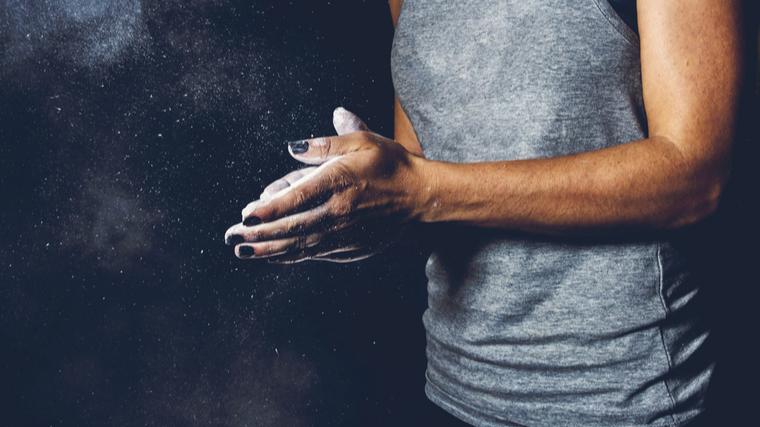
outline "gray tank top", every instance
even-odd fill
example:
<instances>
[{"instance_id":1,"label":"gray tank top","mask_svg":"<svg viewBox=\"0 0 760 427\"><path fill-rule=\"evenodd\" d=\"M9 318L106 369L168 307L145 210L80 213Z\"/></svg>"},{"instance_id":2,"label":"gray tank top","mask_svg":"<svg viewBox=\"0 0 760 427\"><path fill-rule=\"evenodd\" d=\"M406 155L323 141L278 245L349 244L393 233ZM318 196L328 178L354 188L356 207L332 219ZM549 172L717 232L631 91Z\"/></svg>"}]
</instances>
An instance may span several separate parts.
<instances>
[{"instance_id":1,"label":"gray tank top","mask_svg":"<svg viewBox=\"0 0 760 427\"><path fill-rule=\"evenodd\" d=\"M713 364L691 365L690 361L709 331L692 310L699 287L692 283L687 258L663 235L600 239L578 239L514 234L507 231L475 229L446 225L427 264L429 307L423 318L428 340L427 394L429 398L456 416L476 426L681 426L700 413ZM638 38L605 0L404 0L391 54L395 89L428 158L453 162L472 162L553 157L600 149L646 137L646 119L642 97Z\"/></svg>"}]
</instances>

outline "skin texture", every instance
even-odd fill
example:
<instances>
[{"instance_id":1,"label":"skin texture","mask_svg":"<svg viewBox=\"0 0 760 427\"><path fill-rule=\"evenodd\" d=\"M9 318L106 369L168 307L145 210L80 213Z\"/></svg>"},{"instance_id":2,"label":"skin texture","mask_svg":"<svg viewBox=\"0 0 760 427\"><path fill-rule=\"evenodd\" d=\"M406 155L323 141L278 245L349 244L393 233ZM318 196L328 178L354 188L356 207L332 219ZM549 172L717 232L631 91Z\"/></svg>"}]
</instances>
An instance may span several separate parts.
<instances>
[{"instance_id":1,"label":"skin texture","mask_svg":"<svg viewBox=\"0 0 760 427\"><path fill-rule=\"evenodd\" d=\"M449 222L546 234L583 235L613 234L635 230L671 229L695 223L715 211L729 174L733 133L741 77L739 1L733 0L639 0L638 6L644 98L650 137L598 151L556 158L464 164L426 161L408 118L396 100L395 141L364 130L309 141L309 150L292 156L304 163L321 166L306 177L289 176L243 210L243 220L254 217L261 219L261 225L249 227L240 224L228 229L226 237L236 236L255 250L254 258L273 257L274 261L291 262L365 249L408 222ZM394 24L402 1L390 1ZM235 252L240 256L240 243Z\"/></svg>"}]
</instances>

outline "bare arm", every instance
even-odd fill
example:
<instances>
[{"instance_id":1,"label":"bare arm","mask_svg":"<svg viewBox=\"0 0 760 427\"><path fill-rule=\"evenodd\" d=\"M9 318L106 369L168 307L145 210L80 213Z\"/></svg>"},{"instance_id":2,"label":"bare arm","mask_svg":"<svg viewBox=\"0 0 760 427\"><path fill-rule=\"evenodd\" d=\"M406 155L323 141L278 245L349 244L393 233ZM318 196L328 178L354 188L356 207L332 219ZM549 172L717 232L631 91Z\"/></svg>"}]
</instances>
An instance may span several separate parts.
<instances>
[{"instance_id":1,"label":"bare arm","mask_svg":"<svg viewBox=\"0 0 760 427\"><path fill-rule=\"evenodd\" d=\"M394 139L411 153L420 157L424 157L422 149L412 125L409 119L399 103L398 98L394 96Z\"/></svg>"},{"instance_id":2,"label":"bare arm","mask_svg":"<svg viewBox=\"0 0 760 427\"><path fill-rule=\"evenodd\" d=\"M462 164L429 161L418 155L419 145L406 115L397 107L397 143L367 131L307 141L307 150L291 154L305 163L322 165L310 179L300 180L283 193L265 203L254 202L243 211L243 218L259 218L264 223L254 227L234 226L227 235L241 235L260 257L285 254L290 259L306 259L335 250L344 250L366 236L375 224L414 222L452 222L553 234L587 234L612 233L632 229L666 229L693 223L714 211L729 173L734 122L740 76L739 0L638 0L643 87L649 126L649 138L597 151L549 159ZM328 195L328 199L316 208L303 208Z\"/></svg>"},{"instance_id":3,"label":"bare arm","mask_svg":"<svg viewBox=\"0 0 760 427\"><path fill-rule=\"evenodd\" d=\"M394 27L395 28L397 24L403 2L403 0L389 0L389 5L391 13L391 15Z\"/></svg>"},{"instance_id":4,"label":"bare arm","mask_svg":"<svg viewBox=\"0 0 760 427\"><path fill-rule=\"evenodd\" d=\"M455 221L486 226L503 227L551 233L589 229L607 229L619 227L672 228L695 222L714 211L729 173L734 121L740 77L740 53L739 2L727 0L672 1L638 0L644 98L649 124L649 138L597 151L559 158L479 164L434 163L426 166L434 184L424 207L417 212L422 222Z\"/></svg>"},{"instance_id":5,"label":"bare arm","mask_svg":"<svg viewBox=\"0 0 760 427\"><path fill-rule=\"evenodd\" d=\"M411 123L409 119L403 110L398 100L394 95L394 139L408 150L409 152L421 157L424 157L421 147ZM396 27L400 13L403 0L389 0L389 4L394 27Z\"/></svg>"}]
</instances>

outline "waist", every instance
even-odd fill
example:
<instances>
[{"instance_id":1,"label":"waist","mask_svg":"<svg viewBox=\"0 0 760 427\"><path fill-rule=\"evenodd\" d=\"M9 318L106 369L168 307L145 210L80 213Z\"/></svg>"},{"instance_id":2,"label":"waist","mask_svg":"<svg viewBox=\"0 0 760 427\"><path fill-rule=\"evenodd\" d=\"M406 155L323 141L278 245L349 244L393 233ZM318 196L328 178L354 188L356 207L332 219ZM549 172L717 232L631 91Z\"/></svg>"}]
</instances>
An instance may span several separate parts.
<instances>
[{"instance_id":1,"label":"waist","mask_svg":"<svg viewBox=\"0 0 760 427\"><path fill-rule=\"evenodd\" d=\"M673 416L690 417L699 412L699 403L681 411L681 397L670 394L667 382L695 384L693 396L698 396L709 377L711 364L687 378L673 378L673 361L689 357L677 351L678 343L699 346L708 331L688 316L673 316L675 307L668 295L688 287L688 271L678 252L666 240L597 242L550 239L511 238L505 235L493 237L493 233L466 233L471 237L452 245L439 245L427 264L429 307L423 318L428 336L428 391L461 411L481 414L484 420L508 412L512 421L528 425L544 425L548 412L580 424L597 425L643 425L660 416L668 426Z\"/></svg>"}]
</instances>

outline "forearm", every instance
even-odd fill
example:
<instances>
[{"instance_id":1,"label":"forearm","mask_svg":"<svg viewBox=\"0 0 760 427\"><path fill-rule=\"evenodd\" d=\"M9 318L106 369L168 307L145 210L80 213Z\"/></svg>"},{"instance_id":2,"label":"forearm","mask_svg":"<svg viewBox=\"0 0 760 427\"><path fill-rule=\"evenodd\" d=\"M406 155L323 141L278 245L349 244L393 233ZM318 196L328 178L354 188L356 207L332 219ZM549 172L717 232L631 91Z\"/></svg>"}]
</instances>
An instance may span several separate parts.
<instances>
[{"instance_id":1,"label":"forearm","mask_svg":"<svg viewBox=\"0 0 760 427\"><path fill-rule=\"evenodd\" d=\"M721 191L728 178L741 68L738 1L722 0L668 1L641 0L637 3L641 42L642 83L649 138L577 155L547 159L470 164L454 164L418 161L423 184L414 217L424 222L452 222L546 233L611 233L634 229L668 229L693 223L711 213L717 206Z\"/></svg>"},{"instance_id":2,"label":"forearm","mask_svg":"<svg viewBox=\"0 0 760 427\"><path fill-rule=\"evenodd\" d=\"M420 222L451 222L553 234L587 234L612 233L635 229L668 229L692 223L708 215L716 208L721 190L728 176L730 166L727 153L718 156L696 159L665 138L655 137L602 150L556 158L468 164L459 164L418 160L418 170L422 181L416 215Z\"/></svg>"}]
</instances>

